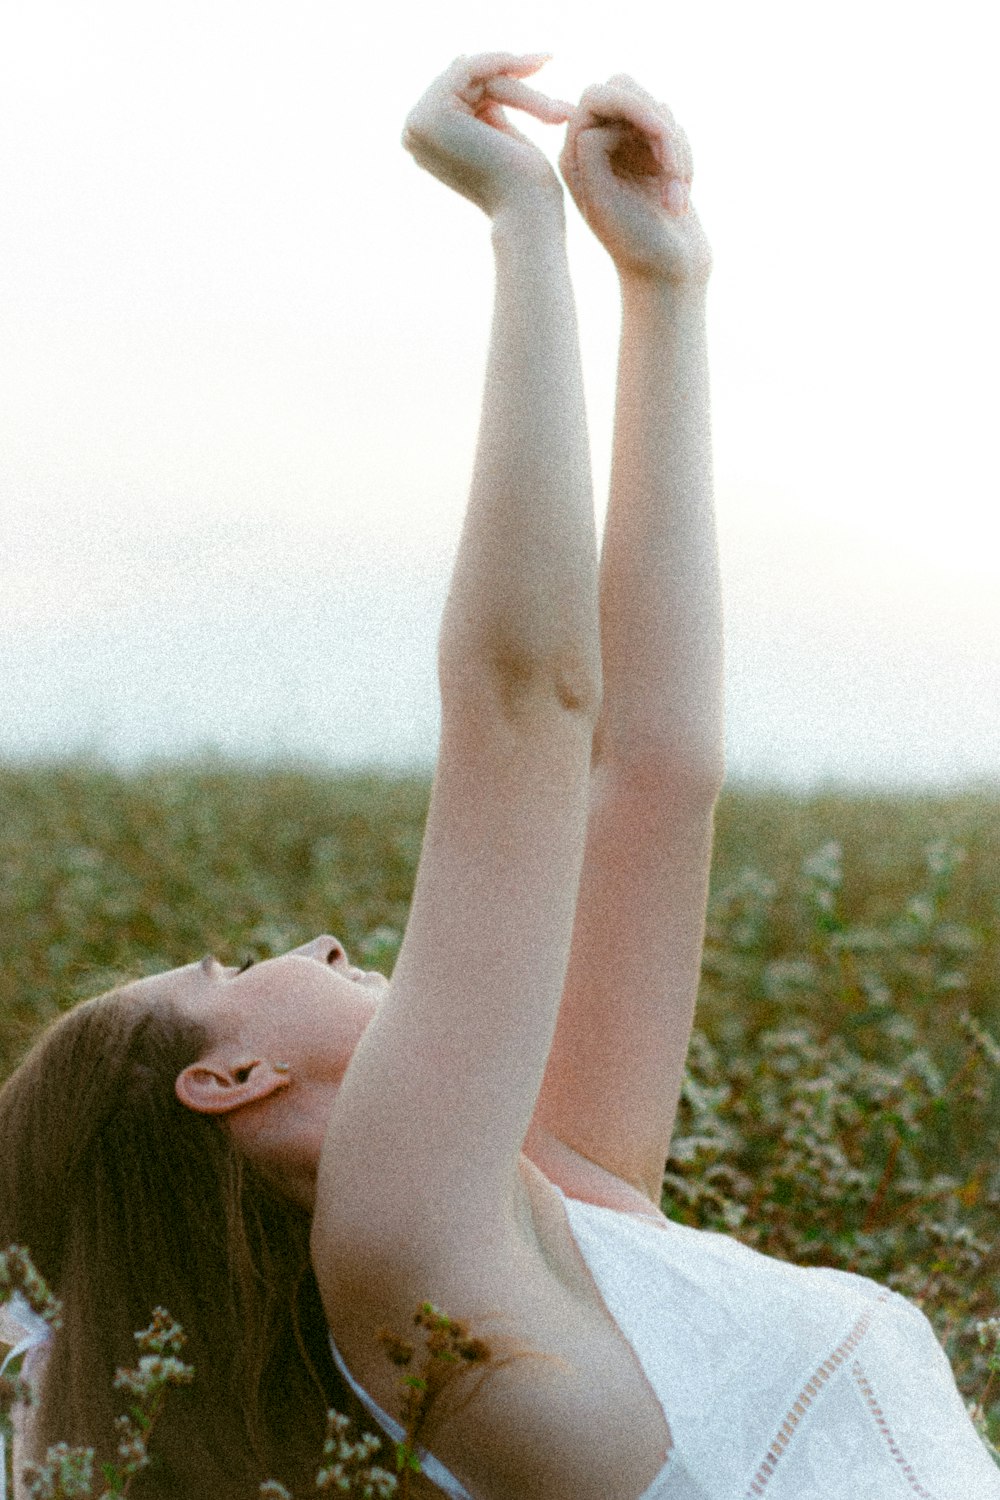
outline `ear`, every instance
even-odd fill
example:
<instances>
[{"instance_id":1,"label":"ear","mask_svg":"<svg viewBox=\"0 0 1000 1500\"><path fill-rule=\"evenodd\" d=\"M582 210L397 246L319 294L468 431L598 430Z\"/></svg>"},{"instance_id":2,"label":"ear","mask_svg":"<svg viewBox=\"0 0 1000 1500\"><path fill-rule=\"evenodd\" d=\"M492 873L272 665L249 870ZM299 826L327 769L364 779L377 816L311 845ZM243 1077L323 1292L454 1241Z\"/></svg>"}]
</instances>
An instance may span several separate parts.
<instances>
[{"instance_id":1,"label":"ear","mask_svg":"<svg viewBox=\"0 0 1000 1500\"><path fill-rule=\"evenodd\" d=\"M185 1068L175 1081L175 1093L180 1102L194 1112L210 1115L226 1114L250 1104L259 1102L289 1085L290 1079L287 1072L277 1072L270 1063L257 1059L229 1063L217 1058L205 1058Z\"/></svg>"}]
</instances>

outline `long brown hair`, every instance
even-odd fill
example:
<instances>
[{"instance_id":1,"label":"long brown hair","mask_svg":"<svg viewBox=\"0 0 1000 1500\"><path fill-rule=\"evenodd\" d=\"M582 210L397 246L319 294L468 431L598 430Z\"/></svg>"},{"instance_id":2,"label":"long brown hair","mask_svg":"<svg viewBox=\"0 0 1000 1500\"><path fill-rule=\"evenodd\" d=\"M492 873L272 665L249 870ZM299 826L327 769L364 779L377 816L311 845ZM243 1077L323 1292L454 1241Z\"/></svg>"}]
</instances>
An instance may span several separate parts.
<instances>
[{"instance_id":1,"label":"long brown hair","mask_svg":"<svg viewBox=\"0 0 1000 1500\"><path fill-rule=\"evenodd\" d=\"M136 1363L135 1331L147 1326L153 1306L164 1305L189 1334L183 1357L196 1368L194 1385L170 1392L150 1447L158 1461L135 1482L136 1495L157 1500L251 1500L264 1477L310 1492L321 1460L326 1410L332 1406L355 1420L359 1434L375 1426L332 1364L324 1315L309 1256L310 1215L269 1186L215 1121L185 1109L174 1095L175 1077L206 1051L207 1034L162 1006L154 1008L116 992L78 1005L51 1025L0 1091L0 1246L22 1244L63 1304L64 1323L52 1346L31 1434L32 1459L58 1440L95 1447L101 1459L114 1459L114 1418L123 1408L111 1385L116 1367ZM386 1442L378 1459L392 1470L392 1447Z\"/></svg>"}]
</instances>

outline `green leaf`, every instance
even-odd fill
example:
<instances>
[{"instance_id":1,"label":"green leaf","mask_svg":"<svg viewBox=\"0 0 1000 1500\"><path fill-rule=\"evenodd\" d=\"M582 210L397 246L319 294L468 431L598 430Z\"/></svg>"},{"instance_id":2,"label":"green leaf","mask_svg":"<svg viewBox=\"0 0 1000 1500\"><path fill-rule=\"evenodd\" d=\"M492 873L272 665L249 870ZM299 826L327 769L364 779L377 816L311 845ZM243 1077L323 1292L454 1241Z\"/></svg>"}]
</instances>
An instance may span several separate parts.
<instances>
[{"instance_id":1,"label":"green leaf","mask_svg":"<svg viewBox=\"0 0 1000 1500\"><path fill-rule=\"evenodd\" d=\"M421 1464L415 1452L404 1442L397 1442L395 1446L396 1466L398 1471L408 1469L417 1474L422 1472Z\"/></svg>"}]
</instances>

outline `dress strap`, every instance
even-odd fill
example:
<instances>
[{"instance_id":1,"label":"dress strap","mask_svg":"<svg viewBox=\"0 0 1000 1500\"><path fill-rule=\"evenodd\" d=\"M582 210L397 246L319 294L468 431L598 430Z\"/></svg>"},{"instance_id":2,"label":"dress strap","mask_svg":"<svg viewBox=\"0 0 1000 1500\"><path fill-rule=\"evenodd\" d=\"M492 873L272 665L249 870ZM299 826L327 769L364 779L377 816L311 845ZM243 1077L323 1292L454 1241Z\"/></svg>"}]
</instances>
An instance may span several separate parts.
<instances>
[{"instance_id":1,"label":"dress strap","mask_svg":"<svg viewBox=\"0 0 1000 1500\"><path fill-rule=\"evenodd\" d=\"M399 1422L384 1411L350 1373L339 1351L331 1333L329 1340L331 1352L338 1369L358 1398L369 1412L396 1443L404 1441L406 1431ZM426 1449L418 1444L417 1453L423 1471L429 1480L454 1500L473 1500L463 1485L451 1474L449 1470ZM391 1462L388 1466L392 1470Z\"/></svg>"},{"instance_id":2,"label":"dress strap","mask_svg":"<svg viewBox=\"0 0 1000 1500\"><path fill-rule=\"evenodd\" d=\"M0 1341L14 1343L0 1364L0 1377L21 1354L26 1356L21 1370L22 1380L34 1386L40 1378L53 1335L50 1325L32 1309L20 1291L14 1291L5 1306L0 1307ZM13 1427L12 1462L15 1500L20 1494L19 1472L26 1414L24 1407L18 1403L12 1417ZM5 1434L0 1429L0 1500L7 1500L6 1474L7 1470Z\"/></svg>"}]
</instances>

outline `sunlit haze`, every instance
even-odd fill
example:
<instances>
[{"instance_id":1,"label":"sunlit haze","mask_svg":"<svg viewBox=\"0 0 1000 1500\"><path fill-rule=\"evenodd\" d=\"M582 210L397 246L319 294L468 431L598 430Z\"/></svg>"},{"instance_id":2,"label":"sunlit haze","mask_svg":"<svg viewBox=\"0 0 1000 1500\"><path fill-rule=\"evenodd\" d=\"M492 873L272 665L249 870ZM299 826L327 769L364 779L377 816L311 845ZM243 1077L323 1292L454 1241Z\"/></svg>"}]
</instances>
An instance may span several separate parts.
<instances>
[{"instance_id":1,"label":"sunlit haze","mask_svg":"<svg viewBox=\"0 0 1000 1500\"><path fill-rule=\"evenodd\" d=\"M560 98L624 70L670 105L694 147L694 201L714 249L709 315L714 457L727 625L728 764L733 777L923 784L1000 775L1000 545L996 38L983 0L936 6L856 0L830 7L778 2L592 7L524 0L488 8L460 0L409 8L222 0L34 1L8 8L0 29L0 756L91 751L123 763L207 747L234 754L294 753L344 764L430 765L437 741L435 635L472 469L492 310L492 254L486 217L417 167L398 139L409 107L455 55L497 49L555 53L533 82ZM603 516L610 460L619 305L614 267L567 200L571 266L578 301L598 515ZM564 130L516 118L556 162Z\"/></svg>"}]
</instances>

